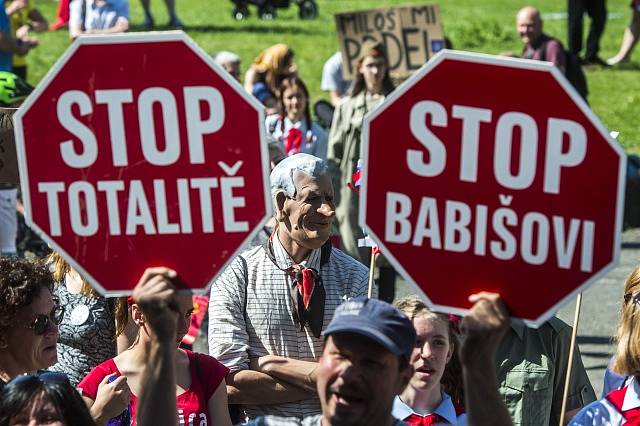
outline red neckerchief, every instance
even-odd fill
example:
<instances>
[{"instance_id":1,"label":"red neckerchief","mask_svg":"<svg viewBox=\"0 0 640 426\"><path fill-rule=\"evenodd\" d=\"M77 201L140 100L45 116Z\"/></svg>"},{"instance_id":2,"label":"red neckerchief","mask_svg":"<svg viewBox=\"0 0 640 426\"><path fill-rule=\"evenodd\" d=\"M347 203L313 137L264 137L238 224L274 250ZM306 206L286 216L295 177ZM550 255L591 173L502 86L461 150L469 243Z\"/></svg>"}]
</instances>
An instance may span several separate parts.
<instances>
[{"instance_id":1,"label":"red neckerchief","mask_svg":"<svg viewBox=\"0 0 640 426\"><path fill-rule=\"evenodd\" d=\"M294 264L287 269L283 269L278 266L275 256L273 252L272 240L276 232L274 229L274 232L266 243L265 251L270 259L277 268L283 271L292 278L292 286L290 289L291 300L294 308L293 313L294 321L300 325L301 332L306 324L316 338L320 338L323 325L325 301L326 295L323 283L318 271L312 268L308 268ZM321 248L321 253L320 266L322 267L329 259L331 252L331 244L328 240Z\"/></svg>"},{"instance_id":2,"label":"red neckerchief","mask_svg":"<svg viewBox=\"0 0 640 426\"><path fill-rule=\"evenodd\" d=\"M438 421L445 420L441 416L435 413L424 416L424 417L416 414L412 414L404 420L402 421L410 426L432 426L437 425Z\"/></svg>"},{"instance_id":3,"label":"red neckerchief","mask_svg":"<svg viewBox=\"0 0 640 426\"><path fill-rule=\"evenodd\" d=\"M293 127L288 131L285 140L285 151L288 156L299 153L302 144L303 136L301 130L297 128Z\"/></svg>"},{"instance_id":4,"label":"red neckerchief","mask_svg":"<svg viewBox=\"0 0 640 426\"><path fill-rule=\"evenodd\" d=\"M625 425L640 425L640 407L633 408L625 411L622 410L623 405L625 396L629 386L627 385L620 389L614 390L607 394L606 398L617 410L624 418L626 420Z\"/></svg>"}]
</instances>

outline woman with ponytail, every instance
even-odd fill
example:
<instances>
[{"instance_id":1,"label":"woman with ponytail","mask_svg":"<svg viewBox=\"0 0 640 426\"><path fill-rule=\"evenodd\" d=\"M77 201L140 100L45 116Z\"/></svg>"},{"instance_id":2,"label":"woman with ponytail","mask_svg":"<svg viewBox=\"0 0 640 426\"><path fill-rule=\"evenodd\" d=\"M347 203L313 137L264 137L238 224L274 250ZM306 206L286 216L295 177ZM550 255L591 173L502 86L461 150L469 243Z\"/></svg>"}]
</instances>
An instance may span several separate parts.
<instances>
[{"instance_id":1,"label":"woman with ponytail","mask_svg":"<svg viewBox=\"0 0 640 426\"><path fill-rule=\"evenodd\" d=\"M640 265L631 272L625 282L623 306L615 337L617 348L611 367L613 373L622 376L628 376L627 380L622 380L622 386L609 392L599 401L594 402L583 408L573 419L569 425L573 426L584 425L591 426L608 425L612 426L623 425L640 425Z\"/></svg>"}]
</instances>

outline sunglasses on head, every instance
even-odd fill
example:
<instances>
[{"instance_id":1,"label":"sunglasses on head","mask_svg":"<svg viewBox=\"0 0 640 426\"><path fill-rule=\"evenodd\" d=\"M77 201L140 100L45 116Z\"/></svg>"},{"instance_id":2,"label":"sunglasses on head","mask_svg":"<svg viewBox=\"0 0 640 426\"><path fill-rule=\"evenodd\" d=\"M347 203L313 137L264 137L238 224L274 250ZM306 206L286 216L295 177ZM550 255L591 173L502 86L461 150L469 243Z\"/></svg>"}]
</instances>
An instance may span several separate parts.
<instances>
[{"instance_id":1,"label":"sunglasses on head","mask_svg":"<svg viewBox=\"0 0 640 426\"><path fill-rule=\"evenodd\" d=\"M61 323L65 312L64 307L55 302L55 304L52 310L49 315L41 314L36 315L35 319L31 323L26 325L25 327L33 330L34 334L38 336L43 335L49 328L51 323L57 326Z\"/></svg>"},{"instance_id":2,"label":"sunglasses on head","mask_svg":"<svg viewBox=\"0 0 640 426\"><path fill-rule=\"evenodd\" d=\"M41 371L31 374L25 374L17 376L8 382L4 389L23 383L34 380L49 384L59 384L70 385L69 379L66 374L58 372L48 371Z\"/></svg>"}]
</instances>

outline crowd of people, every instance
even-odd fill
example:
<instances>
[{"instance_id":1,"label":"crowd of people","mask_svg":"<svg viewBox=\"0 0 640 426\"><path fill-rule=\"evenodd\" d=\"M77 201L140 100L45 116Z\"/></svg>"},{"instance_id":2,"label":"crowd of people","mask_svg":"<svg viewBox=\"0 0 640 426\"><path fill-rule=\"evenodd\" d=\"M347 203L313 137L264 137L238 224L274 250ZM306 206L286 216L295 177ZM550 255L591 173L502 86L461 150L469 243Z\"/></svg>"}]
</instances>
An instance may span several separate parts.
<instances>
[{"instance_id":1,"label":"crowd of people","mask_svg":"<svg viewBox=\"0 0 640 426\"><path fill-rule=\"evenodd\" d=\"M464 318L433 312L416 295L395 300L396 271L382 257L376 286L370 288L368 267L372 251L357 244L364 236L358 224L358 197L349 183L358 166L363 118L395 90L384 45L371 41L363 43L352 82L342 79L340 53L329 58L323 69L322 88L330 95L329 117L315 121L308 87L299 75L293 48L281 43L267 48L250 63L242 80L240 57L232 52L217 52L212 59L264 105L271 165L270 186L275 214L251 245L233 260L212 285L201 327L207 346L202 352L185 339L193 325L194 299L175 290L180 272L161 266L144 271L131 297L104 298L55 251L46 258L27 260L17 256L16 187L0 182L0 426L31 424L80 425L382 425L558 425L562 417L574 425L636 424L639 415L640 328L635 326L640 310L640 266L625 281L623 308L615 340L618 348L605 377L605 396L598 402L577 349L573 353L573 370L567 379L572 328L555 316L535 330L510 321L508 310L497 293L470 294L473 307ZM516 14L516 26L523 42L522 58L550 61L567 74L573 56L585 64L605 65L598 55L598 40L604 26L601 3L571 1L569 51L558 40L544 34L540 11L527 5ZM48 29L48 23L28 0L13 0L6 8L12 27L0 36L0 96L6 106L18 106L32 89L24 82L27 72L23 56L38 43L31 33ZM70 35L127 31L129 24L127 0L61 0L54 29L68 26ZM620 53L608 61L611 65L627 60L637 39L640 5L634 0L632 24L625 32ZM579 58L581 33L583 10L593 21L585 55ZM171 26L180 27L173 0L166 0ZM143 0L146 28L155 26L148 0Z\"/></svg>"}]
</instances>

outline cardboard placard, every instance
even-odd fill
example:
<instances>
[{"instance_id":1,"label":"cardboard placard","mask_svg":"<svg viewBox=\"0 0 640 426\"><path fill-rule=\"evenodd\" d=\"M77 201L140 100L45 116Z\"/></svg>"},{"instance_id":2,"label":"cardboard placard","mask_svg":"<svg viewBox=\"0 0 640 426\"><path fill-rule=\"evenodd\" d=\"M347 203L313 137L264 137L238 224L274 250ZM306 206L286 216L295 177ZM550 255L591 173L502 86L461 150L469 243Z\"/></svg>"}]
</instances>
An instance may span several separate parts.
<instances>
[{"instance_id":1,"label":"cardboard placard","mask_svg":"<svg viewBox=\"0 0 640 426\"><path fill-rule=\"evenodd\" d=\"M438 5L419 5L415 6L385 8L336 14L335 18L339 44L343 61L343 78L352 79L355 72L362 44L369 39L384 43L388 56L391 75L400 78L406 77L419 68L434 54L445 47L444 38Z\"/></svg>"},{"instance_id":2,"label":"cardboard placard","mask_svg":"<svg viewBox=\"0 0 640 426\"><path fill-rule=\"evenodd\" d=\"M0 183L19 184L17 160L14 133L12 117L17 108L0 108Z\"/></svg>"}]
</instances>

